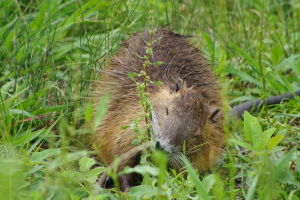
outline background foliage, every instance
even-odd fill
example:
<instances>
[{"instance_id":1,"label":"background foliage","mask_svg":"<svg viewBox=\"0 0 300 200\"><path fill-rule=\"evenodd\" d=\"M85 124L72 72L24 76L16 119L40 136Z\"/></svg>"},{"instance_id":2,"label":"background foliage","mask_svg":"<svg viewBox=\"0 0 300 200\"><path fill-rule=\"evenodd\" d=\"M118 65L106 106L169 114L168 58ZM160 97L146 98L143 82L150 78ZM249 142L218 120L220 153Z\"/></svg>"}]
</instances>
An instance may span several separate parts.
<instances>
[{"instance_id":1,"label":"background foliage","mask_svg":"<svg viewBox=\"0 0 300 200\"><path fill-rule=\"evenodd\" d=\"M142 165L133 170L143 172L144 180L141 185L133 188L126 194L114 190L104 190L95 183L98 177L105 169L102 164L89 157L97 152L88 151L85 145L85 136L87 131L82 128L83 118L89 119L92 111L90 103L85 110L88 99L93 93L94 83L101 79L101 71L120 46L121 42L132 34L147 27L149 10L154 10L154 18L156 25L170 29L181 34L193 36L189 42L201 50L219 77L225 102L223 111L227 112L231 106L250 100L299 90L300 70L300 2L296 0L257 0L247 1L199 0L191 1L173 0L169 1L147 0L112 1L106 0L73 1L55 0L15 1L5 0L0 2L0 181L0 199L117 199L148 199L152 198L171 199L277 199L299 199L299 176L300 166L298 142L300 137L299 126L300 97L267 108L271 119L267 120L264 109L245 114L243 120L227 118L226 131L228 140L219 164L210 174L202 174L200 180L187 162L188 178L184 179L182 174L166 173L164 162L153 165L142 159ZM105 100L99 105L100 119L105 109ZM263 76L266 83L266 90L263 90ZM263 67L263 75L259 69Z\"/></svg>"}]
</instances>

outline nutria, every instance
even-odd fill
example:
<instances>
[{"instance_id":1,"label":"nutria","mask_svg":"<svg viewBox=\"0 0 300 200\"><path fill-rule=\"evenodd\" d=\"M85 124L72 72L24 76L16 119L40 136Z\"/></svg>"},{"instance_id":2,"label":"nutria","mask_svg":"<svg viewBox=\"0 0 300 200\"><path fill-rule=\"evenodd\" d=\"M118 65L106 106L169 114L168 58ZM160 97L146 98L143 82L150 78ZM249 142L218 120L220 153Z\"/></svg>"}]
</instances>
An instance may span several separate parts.
<instances>
[{"instance_id":1,"label":"nutria","mask_svg":"<svg viewBox=\"0 0 300 200\"><path fill-rule=\"evenodd\" d=\"M188 43L186 37L161 28L157 28L153 39L162 38L152 45L153 53L149 62L163 61L162 65L152 65L146 70L151 81L162 81L163 85L150 84L147 89L154 109L151 120L154 138L156 142L156 147L169 153L168 166L179 171L184 166L181 157L183 153L183 144L185 143L185 154L193 166L200 172L207 170L216 163L217 159L221 152L225 135L223 126L222 99L219 85L214 74L206 63L200 51ZM134 147L131 143L136 139L136 133L131 129L120 129L120 127L130 125L133 119L138 117L143 108L137 103L140 99L137 93L136 84L130 78L128 73L139 73L144 70L143 65L145 60L137 56L138 55L142 57L146 55L146 42L150 42L150 35L148 29L134 35L125 42L123 46L113 58L106 68L103 80L97 90L101 93L110 93L108 112L104 117L101 124L96 130L97 143L101 143L100 153L108 163L112 163L115 156L124 154ZM133 186L133 175L122 175L118 180L122 191L126 191ZM120 170L126 165L133 167L140 162L140 152L118 165ZM138 82L142 82L144 77L134 77Z\"/></svg>"}]
</instances>

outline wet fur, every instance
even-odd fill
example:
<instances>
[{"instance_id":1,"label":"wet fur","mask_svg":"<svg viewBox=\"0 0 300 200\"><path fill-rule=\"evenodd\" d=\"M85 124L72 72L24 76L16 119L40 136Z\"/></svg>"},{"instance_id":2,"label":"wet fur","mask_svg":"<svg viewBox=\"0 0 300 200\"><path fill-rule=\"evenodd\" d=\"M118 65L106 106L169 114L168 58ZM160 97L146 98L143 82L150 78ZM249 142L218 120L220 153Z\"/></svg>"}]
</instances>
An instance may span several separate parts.
<instances>
[{"instance_id":1,"label":"wet fur","mask_svg":"<svg viewBox=\"0 0 300 200\"><path fill-rule=\"evenodd\" d=\"M200 51L188 43L185 36L180 35L164 29L157 29L154 39L162 38L152 46L153 50L153 54L150 60L153 63L160 61L165 62L161 65L157 66L150 66L147 70L147 74L152 81L161 81L164 83L161 87L152 83L147 89L154 107L154 112L158 118L163 119L165 111L172 112L173 116L178 122L166 119L164 124L159 124L160 130L171 130L174 124L182 129L187 127L191 127L189 131L187 130L180 131L179 138L187 132L194 134L183 137L188 139L186 142L186 151L203 143L204 145L191 151L187 151L186 155L195 168L202 172L208 169L216 163L218 155L221 153L225 135L223 127L223 115L221 111L212 116L215 110L222 108L222 100L218 83L214 75L202 56ZM98 143L102 143L100 151L102 155L110 165L116 155L121 155L133 148L131 144L136 137L134 131L130 129L120 129L120 127L132 124L132 119L138 117L137 112L142 112L142 107L137 103L139 100L136 89L136 84L129 78L128 73L140 73L143 69L144 60L135 55L134 52L140 56L146 56L145 41L150 41L149 31L145 30L134 35L126 41L118 53L111 61L107 67L102 81L97 89L96 102L101 98L101 94L106 93L110 93L110 98L108 111L96 131L96 139ZM168 166L174 168L179 171L183 166L181 159L182 150L182 144L178 144L170 158ZM122 191L127 191L134 185L132 176L129 174L120 177L118 181ZM139 163L139 154L130 158L128 158L126 162L120 163L120 170L127 165L133 167ZM143 82L143 77L134 77L139 82ZM171 134L179 130L174 130Z\"/></svg>"}]
</instances>

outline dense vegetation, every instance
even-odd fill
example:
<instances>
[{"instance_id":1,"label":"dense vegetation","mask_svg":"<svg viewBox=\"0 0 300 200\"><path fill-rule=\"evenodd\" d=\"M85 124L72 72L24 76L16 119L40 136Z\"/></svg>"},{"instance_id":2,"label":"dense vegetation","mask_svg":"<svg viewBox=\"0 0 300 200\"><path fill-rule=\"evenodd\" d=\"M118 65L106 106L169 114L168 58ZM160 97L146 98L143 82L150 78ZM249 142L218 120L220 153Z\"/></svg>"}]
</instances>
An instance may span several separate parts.
<instances>
[{"instance_id":1,"label":"dense vegetation","mask_svg":"<svg viewBox=\"0 0 300 200\"><path fill-rule=\"evenodd\" d=\"M88 100L93 94L94 83L101 79L101 71L120 46L121 42L132 34L147 27L149 10L154 10L154 18L156 26L163 26L181 34L193 36L190 43L202 50L205 56L220 79L224 100L224 112L241 102L300 90L300 2L296 0L264 0L238 1L208 0L182 1L134 0L130 1L88 0L71 1L59 0L23 0L17 1L5 0L0 2L0 190L0 199L149 199L153 198L174 199L300 199L300 152L298 142L300 138L299 120L300 97L267 108L253 111L245 114L242 120L228 117L225 127L227 135L226 147L218 165L208 174L202 174L200 180L187 162L188 178L184 179L182 174L166 171L164 162L154 165L142 159L142 164L134 170L143 172L144 180L141 185L134 187L127 193L122 193L114 189L104 190L96 182L98 177L105 169L104 164L92 158L99 152L90 151L86 146L86 136L88 131L83 128L84 119L90 122L91 114L91 106ZM96 123L100 122L106 107L104 100L99 104Z\"/></svg>"}]
</instances>

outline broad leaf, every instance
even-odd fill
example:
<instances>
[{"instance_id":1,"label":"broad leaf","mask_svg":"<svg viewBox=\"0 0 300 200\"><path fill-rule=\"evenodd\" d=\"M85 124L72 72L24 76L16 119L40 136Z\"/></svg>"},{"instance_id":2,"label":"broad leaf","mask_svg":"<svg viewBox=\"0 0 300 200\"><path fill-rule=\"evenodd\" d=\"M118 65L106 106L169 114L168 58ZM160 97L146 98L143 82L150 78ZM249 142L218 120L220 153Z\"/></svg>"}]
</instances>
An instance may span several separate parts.
<instances>
[{"instance_id":1,"label":"broad leaf","mask_svg":"<svg viewBox=\"0 0 300 200\"><path fill-rule=\"evenodd\" d=\"M202 181L204 187L207 193L209 193L212 187L215 183L216 182L216 178L214 174L209 174L211 175L206 176Z\"/></svg>"},{"instance_id":2,"label":"broad leaf","mask_svg":"<svg viewBox=\"0 0 300 200\"><path fill-rule=\"evenodd\" d=\"M85 156L81 158L79 162L80 168L81 171L84 172L88 172L91 166L95 164L95 160L93 158L89 158L86 156Z\"/></svg>"},{"instance_id":3,"label":"broad leaf","mask_svg":"<svg viewBox=\"0 0 300 200\"><path fill-rule=\"evenodd\" d=\"M57 156L61 154L61 149L48 149L40 152L36 152L32 154L31 159L32 162L40 162L44 161L47 157L52 156Z\"/></svg>"},{"instance_id":4,"label":"broad leaf","mask_svg":"<svg viewBox=\"0 0 300 200\"><path fill-rule=\"evenodd\" d=\"M128 195L129 195L131 200L149 199L153 199L150 197L153 197L157 195L161 192L159 189L160 188L152 187L149 185L139 185L134 187L129 190Z\"/></svg>"},{"instance_id":5,"label":"broad leaf","mask_svg":"<svg viewBox=\"0 0 300 200\"><path fill-rule=\"evenodd\" d=\"M262 129L258 121L255 117L251 116L251 114L246 111L245 110L244 117L244 130L246 137L250 143L251 142L253 145L257 139L262 133Z\"/></svg>"},{"instance_id":6,"label":"broad leaf","mask_svg":"<svg viewBox=\"0 0 300 200\"><path fill-rule=\"evenodd\" d=\"M263 132L260 136L260 137L257 138L255 142L254 140L254 147L259 151L260 151L265 147L267 142L275 131L277 129L275 128L271 128Z\"/></svg>"},{"instance_id":7,"label":"broad leaf","mask_svg":"<svg viewBox=\"0 0 300 200\"><path fill-rule=\"evenodd\" d=\"M269 139L267 143L267 147L270 151L271 150L285 137L282 135L276 135L276 136Z\"/></svg>"},{"instance_id":8,"label":"broad leaf","mask_svg":"<svg viewBox=\"0 0 300 200\"><path fill-rule=\"evenodd\" d=\"M253 151L257 150L251 145L242 141L237 140L232 138L230 138L229 141L234 143L240 146L250 150Z\"/></svg>"},{"instance_id":9,"label":"broad leaf","mask_svg":"<svg viewBox=\"0 0 300 200\"><path fill-rule=\"evenodd\" d=\"M140 144L141 140L142 139L136 139L130 144L136 146Z\"/></svg>"}]
</instances>

